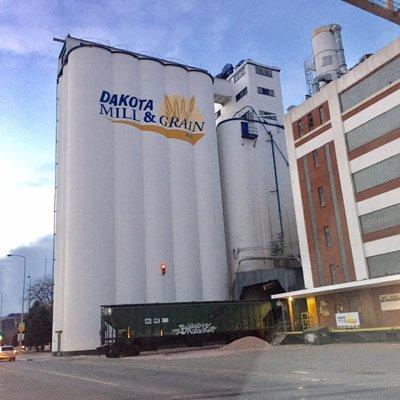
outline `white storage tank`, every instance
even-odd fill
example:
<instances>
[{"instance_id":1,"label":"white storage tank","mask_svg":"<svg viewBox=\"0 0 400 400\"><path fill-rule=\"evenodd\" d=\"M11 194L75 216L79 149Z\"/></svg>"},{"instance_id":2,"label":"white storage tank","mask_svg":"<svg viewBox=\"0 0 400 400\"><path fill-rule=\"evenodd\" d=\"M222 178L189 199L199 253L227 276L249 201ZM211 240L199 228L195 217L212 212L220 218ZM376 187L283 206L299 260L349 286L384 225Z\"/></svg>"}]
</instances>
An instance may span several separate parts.
<instances>
[{"instance_id":1,"label":"white storage tank","mask_svg":"<svg viewBox=\"0 0 400 400\"><path fill-rule=\"evenodd\" d=\"M330 81L336 79L347 72L347 68L345 58L341 34L341 26L337 24L330 24L319 27L312 32L312 40L313 58L316 75L315 83L321 87Z\"/></svg>"},{"instance_id":2,"label":"white storage tank","mask_svg":"<svg viewBox=\"0 0 400 400\"><path fill-rule=\"evenodd\" d=\"M60 57L58 88L56 221L55 260L55 295L53 337L53 349L63 352L90 350L99 346L99 313L101 304L219 300L228 299L226 257L216 133L213 104L212 77L205 71L160 60L68 37ZM167 266L166 275L160 274L161 263Z\"/></svg>"},{"instance_id":3,"label":"white storage tank","mask_svg":"<svg viewBox=\"0 0 400 400\"><path fill-rule=\"evenodd\" d=\"M274 268L278 259L274 262L273 257L298 256L298 246L296 225L290 183L289 169L286 162L286 148L283 127L265 125L265 130L261 123L247 121L239 118L222 121L217 128L218 146L219 152L227 248L228 264L230 272L230 288L233 293L237 273L262 268ZM274 152L279 194L279 202L275 177L273 157L270 137L266 130L270 132L276 144ZM249 129L250 138L243 137L242 124Z\"/></svg>"}]
</instances>

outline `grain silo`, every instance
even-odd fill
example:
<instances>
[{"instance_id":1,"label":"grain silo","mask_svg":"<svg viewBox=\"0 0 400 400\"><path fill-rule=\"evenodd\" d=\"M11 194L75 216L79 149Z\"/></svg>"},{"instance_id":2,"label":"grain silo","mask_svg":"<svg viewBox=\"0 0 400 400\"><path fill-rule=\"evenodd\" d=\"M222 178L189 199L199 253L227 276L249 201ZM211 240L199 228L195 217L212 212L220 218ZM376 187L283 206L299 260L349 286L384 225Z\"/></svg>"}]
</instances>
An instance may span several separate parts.
<instances>
[{"instance_id":1,"label":"grain silo","mask_svg":"<svg viewBox=\"0 0 400 400\"><path fill-rule=\"evenodd\" d=\"M91 350L99 345L99 308L101 304L141 303L209 300L225 300L228 296L224 230L213 99L213 79L206 71L78 39L67 36L59 60L57 138L55 275L55 294L53 336L53 349L63 352ZM161 264L166 265L166 275L160 273Z\"/></svg>"},{"instance_id":2,"label":"grain silo","mask_svg":"<svg viewBox=\"0 0 400 400\"><path fill-rule=\"evenodd\" d=\"M253 121L239 118L222 121L217 129L226 236L231 296L238 299L243 288L247 284L278 279L283 287L296 278L293 267L287 269L288 266L298 266L298 252L297 235L292 196L290 192L290 178L286 158L284 131L278 123L269 124L254 117Z\"/></svg>"},{"instance_id":3,"label":"grain silo","mask_svg":"<svg viewBox=\"0 0 400 400\"><path fill-rule=\"evenodd\" d=\"M223 98L216 107L217 133L228 263L230 294L232 298L242 299L250 293L266 299L279 284L285 291L301 287L301 273L297 234L286 148L283 121L283 107L280 80L280 69L275 66L263 64L250 59L239 61L235 69L225 66L220 79L216 79L215 86L224 83L231 87L231 98Z\"/></svg>"}]
</instances>

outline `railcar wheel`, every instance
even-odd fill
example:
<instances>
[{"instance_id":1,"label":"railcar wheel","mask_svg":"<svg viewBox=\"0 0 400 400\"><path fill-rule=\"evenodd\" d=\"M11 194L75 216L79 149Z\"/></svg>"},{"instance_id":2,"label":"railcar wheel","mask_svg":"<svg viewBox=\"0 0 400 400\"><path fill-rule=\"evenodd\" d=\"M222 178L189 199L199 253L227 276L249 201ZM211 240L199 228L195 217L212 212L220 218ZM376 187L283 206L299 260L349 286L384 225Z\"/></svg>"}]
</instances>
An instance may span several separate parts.
<instances>
[{"instance_id":1,"label":"railcar wheel","mask_svg":"<svg viewBox=\"0 0 400 400\"><path fill-rule=\"evenodd\" d=\"M132 345L124 351L124 355L129 356L127 357L134 356L139 356L140 353L142 349L139 345Z\"/></svg>"},{"instance_id":2,"label":"railcar wheel","mask_svg":"<svg viewBox=\"0 0 400 400\"><path fill-rule=\"evenodd\" d=\"M121 350L119 346L111 345L113 346L110 346L106 353L106 357L109 358L116 358L120 357L121 354Z\"/></svg>"}]
</instances>

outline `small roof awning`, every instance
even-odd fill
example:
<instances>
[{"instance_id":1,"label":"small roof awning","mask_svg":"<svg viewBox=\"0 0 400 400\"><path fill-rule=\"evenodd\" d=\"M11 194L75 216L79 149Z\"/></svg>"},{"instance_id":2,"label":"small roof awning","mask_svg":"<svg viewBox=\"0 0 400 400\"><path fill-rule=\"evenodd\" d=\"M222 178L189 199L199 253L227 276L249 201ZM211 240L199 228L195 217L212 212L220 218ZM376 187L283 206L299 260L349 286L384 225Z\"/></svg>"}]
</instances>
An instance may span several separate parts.
<instances>
[{"instance_id":1,"label":"small roof awning","mask_svg":"<svg viewBox=\"0 0 400 400\"><path fill-rule=\"evenodd\" d=\"M299 298L303 298L320 295L337 293L354 290L368 289L368 288L388 286L398 284L400 284L400 274L396 274L398 275L394 275L377 278L370 279L366 279L361 281L356 281L320 287L296 291L277 294L271 296L272 299L286 299L290 297L294 299Z\"/></svg>"}]
</instances>

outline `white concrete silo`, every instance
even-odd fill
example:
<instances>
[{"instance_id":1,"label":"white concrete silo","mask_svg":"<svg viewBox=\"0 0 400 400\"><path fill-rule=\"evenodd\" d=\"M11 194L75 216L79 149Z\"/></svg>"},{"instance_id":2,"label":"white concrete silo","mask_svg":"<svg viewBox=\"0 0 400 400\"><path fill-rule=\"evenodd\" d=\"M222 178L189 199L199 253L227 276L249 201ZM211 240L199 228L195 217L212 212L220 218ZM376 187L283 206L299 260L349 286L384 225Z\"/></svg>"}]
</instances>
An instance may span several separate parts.
<instances>
[{"instance_id":1,"label":"white concrete silo","mask_svg":"<svg viewBox=\"0 0 400 400\"><path fill-rule=\"evenodd\" d=\"M226 259L220 181L213 104L212 77L203 71L68 37L60 59L58 87L58 131L55 269L55 294L53 348L59 347L62 352L90 350L99 345L99 313L101 304L214 300L223 300L228 297ZM166 275L159 274L162 262L168 266Z\"/></svg>"},{"instance_id":2,"label":"white concrete silo","mask_svg":"<svg viewBox=\"0 0 400 400\"><path fill-rule=\"evenodd\" d=\"M238 272L252 271L258 269L268 269L276 267L278 258L274 262L273 257L281 257L283 261L290 261L284 257L297 256L298 250L296 225L290 183L289 169L285 160L286 152L284 133L282 128L265 125L266 131L261 123L253 122L255 132L258 136L256 140L243 139L241 132L241 124L249 122L240 118L223 121L217 127L218 146L219 152L225 224L228 262L230 273L230 285L232 296L236 293L235 285ZM270 137L266 130L271 133L276 144L275 155L276 178L278 182L279 198L278 196L274 170L274 164Z\"/></svg>"}]
</instances>

